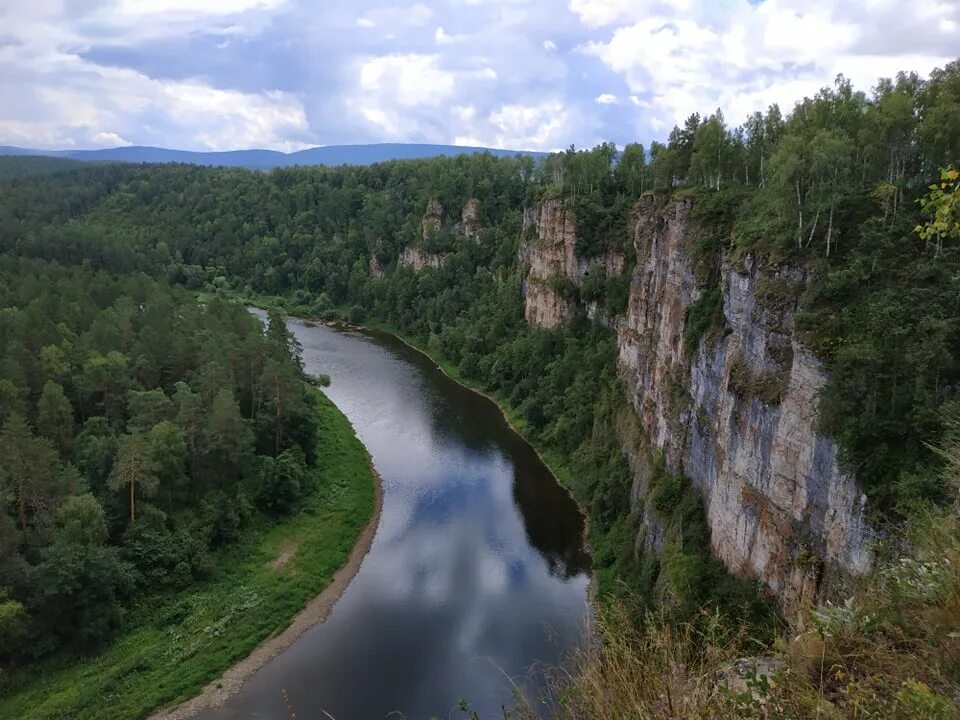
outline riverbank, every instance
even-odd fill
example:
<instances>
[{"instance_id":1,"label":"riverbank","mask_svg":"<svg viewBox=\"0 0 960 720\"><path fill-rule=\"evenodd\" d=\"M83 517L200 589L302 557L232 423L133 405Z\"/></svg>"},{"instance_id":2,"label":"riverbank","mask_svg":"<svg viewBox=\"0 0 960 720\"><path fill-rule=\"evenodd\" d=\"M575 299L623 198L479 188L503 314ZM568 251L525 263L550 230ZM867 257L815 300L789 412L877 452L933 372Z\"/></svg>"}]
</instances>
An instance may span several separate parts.
<instances>
[{"instance_id":1,"label":"riverbank","mask_svg":"<svg viewBox=\"0 0 960 720\"><path fill-rule=\"evenodd\" d=\"M217 702L309 628L324 619L357 570L377 531L381 493L368 455L346 417L321 393L318 400L319 427L316 455L323 480L298 514L276 524L262 518L244 532L238 543L214 558L219 570L216 579L163 598L151 598L130 611L124 631L97 655L52 658L11 676L0 701L0 718L73 718L78 720L142 718L163 705L175 708L154 718L181 718ZM176 705L201 693L193 702Z\"/></svg>"},{"instance_id":2,"label":"riverbank","mask_svg":"<svg viewBox=\"0 0 960 720\"><path fill-rule=\"evenodd\" d=\"M577 506L584 523L583 540L585 551L592 556L591 531L589 514L574 492L573 472L559 454L534 439L524 418L502 398L487 392L479 386L463 376L458 368L441 357L436 357L398 329L387 324L376 322L363 324L337 320L325 320L301 313L292 313L279 305L247 301L251 305L265 309L275 309L306 322L322 323L335 328L353 328L361 330L372 330L390 335L426 358L449 379L461 386L487 399L496 406L509 427L524 440ZM593 609L597 609L598 584L595 574L591 572L588 588L588 596Z\"/></svg>"},{"instance_id":3,"label":"riverbank","mask_svg":"<svg viewBox=\"0 0 960 720\"><path fill-rule=\"evenodd\" d=\"M327 324L332 327L354 328L362 330L373 330L385 333L399 340L412 349L426 357L451 380L473 392L485 397L496 405L507 423L533 450L578 506L585 523L585 541L589 553L589 515L574 492L573 472L558 453L538 442L533 438L527 423L517 410L511 407L506 400L487 392L477 384L462 375L457 367L443 358L432 355L427 348L420 346L415 340L398 329L384 322L351 323L341 317L344 313L336 312L336 319L327 319L314 316L307 312L303 306L292 307L285 305L276 298L259 295L254 296L230 295L237 301L267 311L277 311L306 322Z\"/></svg>"},{"instance_id":4,"label":"riverbank","mask_svg":"<svg viewBox=\"0 0 960 720\"><path fill-rule=\"evenodd\" d=\"M307 630L325 621L334 606L359 570L364 558L370 550L378 528L383 500L382 486L375 470L372 471L377 478L374 512L358 539L346 563L335 573L328 586L307 604L293 619L289 626L279 634L266 639L245 658L230 668L217 679L204 687L200 694L181 704L152 714L148 720L186 720L207 709L220 706L236 693L247 679L300 638ZM271 564L271 569L277 569L277 562L285 565L289 558L282 554L278 561Z\"/></svg>"}]
</instances>

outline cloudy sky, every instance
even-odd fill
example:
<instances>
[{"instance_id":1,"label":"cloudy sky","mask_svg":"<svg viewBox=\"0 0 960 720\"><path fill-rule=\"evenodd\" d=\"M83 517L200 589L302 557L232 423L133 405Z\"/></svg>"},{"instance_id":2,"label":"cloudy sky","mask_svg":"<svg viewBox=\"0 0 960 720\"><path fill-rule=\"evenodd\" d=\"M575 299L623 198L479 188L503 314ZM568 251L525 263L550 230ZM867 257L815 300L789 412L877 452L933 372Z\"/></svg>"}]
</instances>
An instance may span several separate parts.
<instances>
[{"instance_id":1,"label":"cloudy sky","mask_svg":"<svg viewBox=\"0 0 960 720\"><path fill-rule=\"evenodd\" d=\"M140 144L189 149L270 148L289 151L312 145L390 141L466 144L519 149L546 149L661 138L690 112L723 109L729 121L739 122L751 111L778 101L785 109L843 73L866 91L881 77L905 68L924 74L960 55L960 0L0 0L0 143L41 148L85 148Z\"/></svg>"}]
</instances>

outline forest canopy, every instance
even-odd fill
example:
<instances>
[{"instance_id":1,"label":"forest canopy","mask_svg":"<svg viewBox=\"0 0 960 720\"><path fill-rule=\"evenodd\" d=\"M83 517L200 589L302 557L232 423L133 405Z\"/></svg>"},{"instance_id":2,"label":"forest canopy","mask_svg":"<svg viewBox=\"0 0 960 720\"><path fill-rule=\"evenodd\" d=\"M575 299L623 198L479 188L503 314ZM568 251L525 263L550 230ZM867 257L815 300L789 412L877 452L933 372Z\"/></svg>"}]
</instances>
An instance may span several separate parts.
<instances>
[{"instance_id":1,"label":"forest canopy","mask_svg":"<svg viewBox=\"0 0 960 720\"><path fill-rule=\"evenodd\" d=\"M88 648L103 642L118 628L124 607L140 595L176 590L213 574L212 552L233 542L253 513L289 514L313 481L315 419L296 344L279 315L272 316L266 330L243 306L214 299L202 306L188 293L140 274L121 275L4 255L0 257L0 494L0 594L6 611L0 615L0 654L27 660L64 647Z\"/></svg>"},{"instance_id":2,"label":"forest canopy","mask_svg":"<svg viewBox=\"0 0 960 720\"><path fill-rule=\"evenodd\" d=\"M625 310L634 257L628 222L641 195L688 197L705 237L692 250L704 299L684 341L694 348L722 312L717 294L721 264L742 257L801 266L810 278L797 316L804 340L825 364L831 378L822 396L823 429L839 441L844 466L855 472L878 517L901 517L917 506L945 499L934 452L960 384L960 242L956 230L956 166L960 160L960 63L955 62L925 78L903 73L863 93L843 77L787 112L774 105L732 127L720 111L691 115L662 142L559 152L541 161L478 155L353 167L284 168L268 172L176 165L86 165L62 169L19 159L0 189L0 400L6 513L0 513L0 618L12 615L31 652L102 638L116 622L110 612L84 623L93 606L116 607L145 588L184 583L209 571L209 550L230 541L251 512L289 513L311 478L310 406L295 345L274 316L265 335L247 312L224 297L264 300L305 314L379 322L421 343L456 371L510 406L533 438L564 461L590 514L597 573L604 590L628 586L648 600L670 580L678 615L718 604L759 612L753 594L713 560L699 494L658 467L653 496L677 542L669 559L636 556L629 469L612 431L624 402L612 330L582 317L548 331L523 321L523 267L517 251L538 202L549 197L567 203L577 221L577 253L591 263L613 248L626 257L624 272L563 289L572 299L599 302L612 316ZM65 617L48 612L63 591L55 557L92 593L75 599ZM443 259L418 271L399 259L408 247ZM427 205L439 209L424 233Z\"/></svg>"}]
</instances>

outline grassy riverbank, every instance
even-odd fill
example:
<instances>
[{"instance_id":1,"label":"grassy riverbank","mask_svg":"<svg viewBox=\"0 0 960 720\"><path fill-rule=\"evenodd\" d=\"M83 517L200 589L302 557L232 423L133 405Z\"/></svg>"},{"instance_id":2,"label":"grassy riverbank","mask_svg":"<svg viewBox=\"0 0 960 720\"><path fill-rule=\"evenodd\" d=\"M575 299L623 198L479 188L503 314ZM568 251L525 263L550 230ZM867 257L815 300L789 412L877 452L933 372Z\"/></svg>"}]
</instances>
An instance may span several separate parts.
<instances>
[{"instance_id":1,"label":"grassy riverbank","mask_svg":"<svg viewBox=\"0 0 960 720\"><path fill-rule=\"evenodd\" d=\"M590 514L585 504L591 494L572 466L569 456L543 441L533 430L521 412L501 393L484 388L479 382L464 375L457 366L439 353L431 350L426 343L381 318L368 317L363 320L362 326L392 335L428 357L443 373L456 382L490 399L497 404L509 425L528 442L561 485L566 488L580 508L586 524L586 538L588 549L593 557L610 557L620 553L624 539L615 533L603 532L590 522ZM281 297L264 295L245 295L234 292L232 299L268 311L275 310L291 316L307 320L345 322L348 312L346 308L330 309L324 318L318 318L311 314L309 307L292 304ZM598 592L602 595L614 593L622 587L615 567L608 563L599 564L594 561L591 594Z\"/></svg>"},{"instance_id":2,"label":"grassy riverbank","mask_svg":"<svg viewBox=\"0 0 960 720\"><path fill-rule=\"evenodd\" d=\"M587 526L588 544L592 547L595 542L606 543L606 536L591 537L589 515L583 506L575 473L564 455L537 438L518 409L512 406L505 397L497 393L491 393L479 383L465 376L457 366L439 354L431 351L423 342L381 319L368 318L361 324L365 327L390 334L426 356L446 375L456 382L490 399L497 404L509 425L530 444L553 475L564 486L579 505ZM267 311L276 310L291 316L314 321L320 320L311 315L308 307L285 304L282 298L261 295L251 296L236 295L233 299ZM598 588L597 581L610 586L615 580L608 568L594 569L598 571L592 589ZM340 322L347 314L346 309L341 308L330 313Z\"/></svg>"},{"instance_id":3,"label":"grassy riverbank","mask_svg":"<svg viewBox=\"0 0 960 720\"><path fill-rule=\"evenodd\" d=\"M323 395L316 405L320 416L317 444L319 487L296 516L276 524L261 518L246 530L237 544L215 558L218 570L215 580L164 598L151 598L129 612L122 634L99 654L83 657L70 656L52 659L10 677L0 701L0 718L28 718L121 719L143 717L153 709L189 698L267 639L287 627L298 612L330 583L335 572L344 565L375 508L375 484L367 454L346 417Z\"/></svg>"}]
</instances>

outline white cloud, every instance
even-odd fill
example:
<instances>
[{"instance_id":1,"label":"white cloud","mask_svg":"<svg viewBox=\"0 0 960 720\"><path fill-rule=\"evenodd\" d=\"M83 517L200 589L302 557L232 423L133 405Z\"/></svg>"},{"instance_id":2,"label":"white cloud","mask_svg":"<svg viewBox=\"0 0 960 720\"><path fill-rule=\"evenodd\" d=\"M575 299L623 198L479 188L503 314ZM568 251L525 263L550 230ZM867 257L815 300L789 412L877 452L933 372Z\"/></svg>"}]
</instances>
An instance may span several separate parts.
<instances>
[{"instance_id":1,"label":"white cloud","mask_svg":"<svg viewBox=\"0 0 960 720\"><path fill-rule=\"evenodd\" d=\"M656 12L669 11L674 12L687 13L694 4L693 0L570 0L569 6L572 11L577 14L585 25L592 27L601 27L624 21L639 20Z\"/></svg>"},{"instance_id":2,"label":"white cloud","mask_svg":"<svg viewBox=\"0 0 960 720\"><path fill-rule=\"evenodd\" d=\"M558 150L569 144L575 129L588 123L579 111L571 110L557 97L537 104L503 104L482 117L475 117L454 140L455 144L545 150Z\"/></svg>"},{"instance_id":3,"label":"white cloud","mask_svg":"<svg viewBox=\"0 0 960 720\"><path fill-rule=\"evenodd\" d=\"M199 2L195 0L121 0L117 5L110 8L111 13L119 13L130 16L143 16L174 13L183 13L217 15L229 15L256 9L263 10L273 9L283 4L286 0L203 0Z\"/></svg>"},{"instance_id":4,"label":"white cloud","mask_svg":"<svg viewBox=\"0 0 960 720\"><path fill-rule=\"evenodd\" d=\"M710 113L719 105L731 123L775 101L787 112L796 100L830 84L841 71L861 90L903 68L924 74L955 57L960 43L960 0L913 0L907 13L901 0L452 0L448 3L407 0L354 0L350 4L301 0L0 0L0 142L43 147L97 146L122 141L194 148L260 146L291 149L309 143L378 141L463 142L501 147L551 149L612 139L619 143L661 138L690 112Z\"/></svg>"},{"instance_id":5,"label":"white cloud","mask_svg":"<svg viewBox=\"0 0 960 720\"><path fill-rule=\"evenodd\" d=\"M448 98L454 92L455 78L453 73L441 69L439 65L440 56L435 54L394 54L363 60L359 67L359 90L372 97L389 98L401 106L436 105Z\"/></svg>"},{"instance_id":6,"label":"white cloud","mask_svg":"<svg viewBox=\"0 0 960 720\"><path fill-rule=\"evenodd\" d=\"M930 35L929 28L953 28L960 20L960 3L945 3L940 0L915 0L908 15L895 0L872 0L856 3L846 0L825 0L814 4L805 0L729 0L721 4L706 0L570 0L569 7L587 28L608 28L606 38L582 44L580 51L597 58L623 78L632 94L631 103L644 109L644 120L655 130L678 123L692 112L707 113L720 106L730 122L739 122L748 114L776 102L788 112L796 101L831 83L842 72L859 88L866 90L881 76L890 76L901 70L913 70L923 74L949 61L960 43L960 34L954 33L954 47L942 42L917 43L916 38Z\"/></svg>"},{"instance_id":7,"label":"white cloud","mask_svg":"<svg viewBox=\"0 0 960 720\"><path fill-rule=\"evenodd\" d=\"M112 132L99 132L91 137L91 142L97 145L108 147L115 147L132 145L132 143L116 133Z\"/></svg>"},{"instance_id":8,"label":"white cloud","mask_svg":"<svg viewBox=\"0 0 960 720\"><path fill-rule=\"evenodd\" d=\"M367 28L376 26L394 29L408 27L421 27L427 24L434 16L433 10L420 2L408 7L402 7L396 6L375 8L366 12L356 21L359 26Z\"/></svg>"},{"instance_id":9,"label":"white cloud","mask_svg":"<svg viewBox=\"0 0 960 720\"><path fill-rule=\"evenodd\" d=\"M130 145L129 136L159 126L166 127L167 144L194 149L225 149L254 146L288 150L306 145L297 139L308 130L301 100L289 94L277 92L251 93L215 88L198 79L176 81L153 78L131 69L97 65L74 54L26 46L4 48L0 53L0 60L12 60L20 66L29 57L29 72L7 74L0 88L0 141L36 147Z\"/></svg>"}]
</instances>

